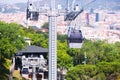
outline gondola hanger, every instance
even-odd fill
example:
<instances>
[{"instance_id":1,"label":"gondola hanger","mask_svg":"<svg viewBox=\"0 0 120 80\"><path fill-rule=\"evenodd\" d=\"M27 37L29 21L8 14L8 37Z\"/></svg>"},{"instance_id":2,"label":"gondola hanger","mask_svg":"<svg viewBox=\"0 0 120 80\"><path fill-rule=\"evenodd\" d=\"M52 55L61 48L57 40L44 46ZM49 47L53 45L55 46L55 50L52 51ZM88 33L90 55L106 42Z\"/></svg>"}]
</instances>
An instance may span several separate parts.
<instances>
[{"instance_id":1,"label":"gondola hanger","mask_svg":"<svg viewBox=\"0 0 120 80\"><path fill-rule=\"evenodd\" d=\"M26 19L32 21L38 21L39 16L39 12L37 10L34 6L32 2L28 2L30 1L28 0L26 13Z\"/></svg>"}]
</instances>

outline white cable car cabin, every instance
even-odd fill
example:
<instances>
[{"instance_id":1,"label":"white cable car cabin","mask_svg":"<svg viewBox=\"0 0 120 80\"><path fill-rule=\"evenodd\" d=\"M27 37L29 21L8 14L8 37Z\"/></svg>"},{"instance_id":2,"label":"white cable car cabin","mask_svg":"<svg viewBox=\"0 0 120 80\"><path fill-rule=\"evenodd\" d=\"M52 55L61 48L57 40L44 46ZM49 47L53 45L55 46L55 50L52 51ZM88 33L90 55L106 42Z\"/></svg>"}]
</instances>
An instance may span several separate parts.
<instances>
[{"instance_id":1,"label":"white cable car cabin","mask_svg":"<svg viewBox=\"0 0 120 80\"><path fill-rule=\"evenodd\" d=\"M68 44L69 48L81 48L83 43L83 38L81 30L73 29L74 28L69 28L68 33Z\"/></svg>"},{"instance_id":2,"label":"white cable car cabin","mask_svg":"<svg viewBox=\"0 0 120 80\"><path fill-rule=\"evenodd\" d=\"M39 13L34 7L33 9L33 5L30 3L28 7L26 13L27 11L26 17L27 21L29 19L33 21L37 21L39 17Z\"/></svg>"}]
</instances>

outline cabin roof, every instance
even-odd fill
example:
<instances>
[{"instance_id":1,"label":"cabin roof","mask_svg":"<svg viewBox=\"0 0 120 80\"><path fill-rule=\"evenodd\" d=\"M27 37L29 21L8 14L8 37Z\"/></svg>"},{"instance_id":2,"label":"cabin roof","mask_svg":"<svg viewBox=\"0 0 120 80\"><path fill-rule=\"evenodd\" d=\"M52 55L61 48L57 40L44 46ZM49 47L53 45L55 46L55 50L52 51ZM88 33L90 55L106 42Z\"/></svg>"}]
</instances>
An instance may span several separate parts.
<instances>
[{"instance_id":1,"label":"cabin roof","mask_svg":"<svg viewBox=\"0 0 120 80\"><path fill-rule=\"evenodd\" d=\"M16 55L20 55L29 53L33 53L31 54L36 53L40 54L43 53L48 53L48 49L47 49L33 45L29 46L27 46L27 47L17 52Z\"/></svg>"}]
</instances>

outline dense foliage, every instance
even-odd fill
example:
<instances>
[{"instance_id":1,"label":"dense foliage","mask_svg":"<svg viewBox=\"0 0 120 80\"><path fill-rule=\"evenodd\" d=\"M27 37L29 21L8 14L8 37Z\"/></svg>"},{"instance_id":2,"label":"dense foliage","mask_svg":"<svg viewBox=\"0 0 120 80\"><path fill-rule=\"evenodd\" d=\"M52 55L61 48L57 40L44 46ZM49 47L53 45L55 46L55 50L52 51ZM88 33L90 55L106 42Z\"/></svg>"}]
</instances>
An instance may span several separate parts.
<instances>
[{"instance_id":1,"label":"dense foliage","mask_svg":"<svg viewBox=\"0 0 120 80\"><path fill-rule=\"evenodd\" d=\"M25 42L23 36L23 31L21 26L17 24L13 23L7 24L9 23L0 22L0 76L0 80L2 80L1 78L4 78L2 79L5 80L4 77L5 76L7 76L5 74L7 73L9 73L5 71L7 71L8 71L10 70L6 67L10 66L10 63L8 66L7 60L10 59L11 59L11 58L16 52L17 51L23 48L25 44ZM4 74L4 71L6 72Z\"/></svg>"},{"instance_id":2,"label":"dense foliage","mask_svg":"<svg viewBox=\"0 0 120 80\"><path fill-rule=\"evenodd\" d=\"M80 49L76 49L68 48L66 38L67 40L66 35L59 35L58 33L57 50L57 63L58 68L62 71L62 70L67 69L68 71L66 75L66 79L69 80L109 80L113 79L114 80L120 79L120 62L119 64L120 58L120 42L116 42L115 44L109 44L104 41L97 41L93 42L89 40L85 40L82 48ZM11 65L7 63L7 59L11 59L12 56L19 50L25 46L26 46L26 44L24 40L25 37L27 37L31 38L31 44L34 45L40 46L44 48L48 48L48 33L44 33L39 31L35 31L31 28L25 29L27 28L24 28L20 25L14 23L10 23L10 24L4 22L0 22L0 72L0 80L6 80L3 76L7 77L6 74L8 74L9 73L8 70L5 65ZM5 74L3 73L1 71L3 70L7 72ZM87 64L82 63L86 60L86 63ZM88 59L85 59L85 54L87 58ZM48 23L45 23L45 27L47 24ZM1 75L2 74L4 74L5 75Z\"/></svg>"},{"instance_id":3,"label":"dense foliage","mask_svg":"<svg viewBox=\"0 0 120 80\"><path fill-rule=\"evenodd\" d=\"M71 49L67 51L69 55L73 56L74 65L77 65L74 67L69 69L66 76L67 80L119 80L120 78L120 68L119 70L120 65L119 60L120 62L120 42L116 42L115 44L109 44L103 41L98 41L92 42L88 40L85 40L82 48L80 49ZM87 62L87 65L83 65L83 61L85 60L85 55L84 55L86 52L87 59L86 64Z\"/></svg>"}]
</instances>

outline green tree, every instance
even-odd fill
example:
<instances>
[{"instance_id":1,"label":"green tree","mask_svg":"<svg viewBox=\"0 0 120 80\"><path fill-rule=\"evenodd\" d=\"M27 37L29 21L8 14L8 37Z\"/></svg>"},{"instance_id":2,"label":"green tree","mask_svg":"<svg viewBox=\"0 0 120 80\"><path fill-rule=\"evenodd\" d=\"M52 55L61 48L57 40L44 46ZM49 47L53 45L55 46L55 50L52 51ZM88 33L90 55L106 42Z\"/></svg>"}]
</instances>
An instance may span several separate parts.
<instances>
[{"instance_id":1,"label":"green tree","mask_svg":"<svg viewBox=\"0 0 120 80\"><path fill-rule=\"evenodd\" d=\"M95 80L99 80L114 79L114 80L119 79L120 74L119 70L118 66L119 68L119 64L120 58L119 60L120 54L120 46L119 42L117 42L114 44L109 44L103 41L98 41L92 42L88 40L85 40L82 48L80 49L69 49L68 47L67 52L73 59L73 63L76 64L73 69L72 67L72 69L70 68L66 76L66 79L68 80L91 80L89 79ZM84 59L84 53L86 53L87 57L87 65L83 67L81 66L76 66L76 65L81 64ZM82 69L84 74L83 74L77 73L81 70L79 69ZM80 60L80 63L77 61ZM78 74L79 74L81 75L79 76ZM90 64L92 65L89 65ZM81 78L82 76L82 79Z\"/></svg>"},{"instance_id":2,"label":"green tree","mask_svg":"<svg viewBox=\"0 0 120 80\"><path fill-rule=\"evenodd\" d=\"M1 73L0 78L0 80L7 80L7 79L9 72L10 61L7 59L11 59L12 56L19 50L23 48L26 44L24 40L23 33L24 35L24 31L22 29L24 28L20 27L22 26L14 23L10 23L0 22L0 75Z\"/></svg>"},{"instance_id":3,"label":"green tree","mask_svg":"<svg viewBox=\"0 0 120 80\"><path fill-rule=\"evenodd\" d=\"M47 29L49 29L49 23L47 22L45 22L42 27L42 28Z\"/></svg>"},{"instance_id":4,"label":"green tree","mask_svg":"<svg viewBox=\"0 0 120 80\"><path fill-rule=\"evenodd\" d=\"M59 67L61 70L66 69L68 69L73 66L72 59L66 52L65 50L58 50L57 53L58 51L57 56L58 69Z\"/></svg>"},{"instance_id":5,"label":"green tree","mask_svg":"<svg viewBox=\"0 0 120 80\"><path fill-rule=\"evenodd\" d=\"M69 80L89 80L95 76L96 76L96 75L98 71L97 67L93 65L85 65L87 66L81 65L77 65L79 66L76 66L68 70L70 71L67 72L66 79Z\"/></svg>"},{"instance_id":6,"label":"green tree","mask_svg":"<svg viewBox=\"0 0 120 80\"><path fill-rule=\"evenodd\" d=\"M68 69L73 66L72 57L67 54L66 51L67 48L65 47L67 46L66 43L67 42L61 43L62 42L58 40L57 43L58 44L57 47L58 48L57 51L57 64L58 68L62 71L65 69Z\"/></svg>"},{"instance_id":7,"label":"green tree","mask_svg":"<svg viewBox=\"0 0 120 80\"><path fill-rule=\"evenodd\" d=\"M20 29L21 29L20 25L13 23L7 24L9 23L0 22L0 45L1 43L0 48L0 52L1 56L4 56L6 58L11 58L11 56L15 53L17 52L15 51L22 49L22 47L24 47L25 42L23 36L24 35L21 35Z\"/></svg>"},{"instance_id":8,"label":"green tree","mask_svg":"<svg viewBox=\"0 0 120 80\"><path fill-rule=\"evenodd\" d=\"M63 35L57 34L57 39L61 41L61 42L65 42L67 39L67 35Z\"/></svg>"},{"instance_id":9,"label":"green tree","mask_svg":"<svg viewBox=\"0 0 120 80\"><path fill-rule=\"evenodd\" d=\"M76 65L81 64L84 60L84 53L82 53L80 49L77 49L69 48L68 47L67 52L73 59L73 64Z\"/></svg>"},{"instance_id":10,"label":"green tree","mask_svg":"<svg viewBox=\"0 0 120 80\"><path fill-rule=\"evenodd\" d=\"M119 75L120 77L120 71L119 66L120 68L120 63L116 61L114 62L101 62L97 64L98 70L99 68L99 73L104 73L106 77L107 78L109 79L112 78L110 79L114 78L112 79L116 80Z\"/></svg>"}]
</instances>

